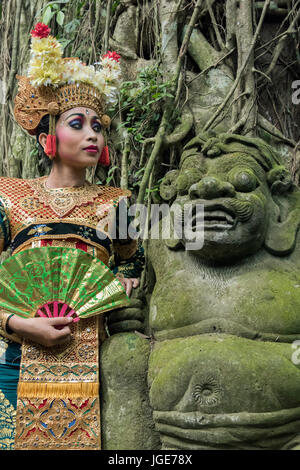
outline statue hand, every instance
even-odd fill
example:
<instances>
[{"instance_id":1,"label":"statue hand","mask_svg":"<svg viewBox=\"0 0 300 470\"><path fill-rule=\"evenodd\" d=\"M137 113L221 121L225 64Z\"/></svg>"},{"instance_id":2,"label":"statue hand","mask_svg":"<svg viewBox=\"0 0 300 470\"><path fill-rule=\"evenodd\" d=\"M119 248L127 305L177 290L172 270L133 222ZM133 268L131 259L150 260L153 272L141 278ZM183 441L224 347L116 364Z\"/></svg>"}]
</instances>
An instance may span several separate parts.
<instances>
[{"instance_id":1,"label":"statue hand","mask_svg":"<svg viewBox=\"0 0 300 470\"><path fill-rule=\"evenodd\" d=\"M121 332L132 331L136 330L139 331L143 331L144 325L143 326L144 316L143 311L144 301L137 297L140 295L137 290L134 290L130 299L130 307L124 308L114 310L108 315L107 322L110 334L113 334Z\"/></svg>"}]
</instances>

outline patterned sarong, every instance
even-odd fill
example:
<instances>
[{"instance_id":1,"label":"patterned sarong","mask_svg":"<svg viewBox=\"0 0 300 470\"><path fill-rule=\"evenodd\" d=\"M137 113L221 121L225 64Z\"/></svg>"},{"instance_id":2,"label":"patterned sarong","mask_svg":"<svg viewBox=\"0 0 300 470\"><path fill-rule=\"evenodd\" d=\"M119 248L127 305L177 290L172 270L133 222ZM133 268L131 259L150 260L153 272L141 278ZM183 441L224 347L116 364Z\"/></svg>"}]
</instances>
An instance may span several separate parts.
<instances>
[{"instance_id":1,"label":"patterned sarong","mask_svg":"<svg viewBox=\"0 0 300 470\"><path fill-rule=\"evenodd\" d=\"M98 364L99 337L97 324L99 317L91 317L72 325L72 341L68 344L53 348L46 348L27 340L23 342L17 404L16 423L15 449L30 450L97 450L101 449L100 430L99 375Z\"/></svg>"}]
</instances>

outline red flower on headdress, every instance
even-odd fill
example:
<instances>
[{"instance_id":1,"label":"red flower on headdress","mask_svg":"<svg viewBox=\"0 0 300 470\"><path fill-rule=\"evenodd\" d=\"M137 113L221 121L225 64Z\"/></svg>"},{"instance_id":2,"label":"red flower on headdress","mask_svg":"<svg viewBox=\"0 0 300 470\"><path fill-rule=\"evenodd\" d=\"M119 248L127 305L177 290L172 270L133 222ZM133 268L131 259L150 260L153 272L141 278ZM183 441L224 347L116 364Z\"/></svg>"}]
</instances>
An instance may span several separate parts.
<instances>
[{"instance_id":1,"label":"red flower on headdress","mask_svg":"<svg viewBox=\"0 0 300 470\"><path fill-rule=\"evenodd\" d=\"M115 62L119 62L119 61L121 57L121 56L114 51L107 51L109 52L103 56L103 58L107 58L117 61Z\"/></svg>"},{"instance_id":2,"label":"red flower on headdress","mask_svg":"<svg viewBox=\"0 0 300 470\"><path fill-rule=\"evenodd\" d=\"M34 37L40 38L40 39L48 37L51 31L51 29L45 24L41 23L37 23L35 26L35 27L31 32L31 36Z\"/></svg>"}]
</instances>

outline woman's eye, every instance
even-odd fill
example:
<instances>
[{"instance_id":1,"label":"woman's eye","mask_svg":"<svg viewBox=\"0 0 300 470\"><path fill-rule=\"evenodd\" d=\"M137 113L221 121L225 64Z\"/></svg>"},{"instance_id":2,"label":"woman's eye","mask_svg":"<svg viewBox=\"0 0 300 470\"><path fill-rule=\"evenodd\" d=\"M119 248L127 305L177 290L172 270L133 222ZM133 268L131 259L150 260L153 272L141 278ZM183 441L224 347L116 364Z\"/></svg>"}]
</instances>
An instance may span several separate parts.
<instances>
[{"instance_id":1,"label":"woman's eye","mask_svg":"<svg viewBox=\"0 0 300 470\"><path fill-rule=\"evenodd\" d=\"M79 129L83 126L82 125L81 121L77 120L73 120L75 121L71 121L69 124L72 128Z\"/></svg>"},{"instance_id":2,"label":"woman's eye","mask_svg":"<svg viewBox=\"0 0 300 470\"><path fill-rule=\"evenodd\" d=\"M93 125L93 130L95 130L95 132L101 132L101 125L100 124L97 124Z\"/></svg>"},{"instance_id":3,"label":"woman's eye","mask_svg":"<svg viewBox=\"0 0 300 470\"><path fill-rule=\"evenodd\" d=\"M80 120L77 119L70 122L69 123L70 126L74 129L82 129L83 125L81 120ZM95 132L100 133L101 131L101 125L98 123L94 123L93 125L92 123L92 128Z\"/></svg>"}]
</instances>

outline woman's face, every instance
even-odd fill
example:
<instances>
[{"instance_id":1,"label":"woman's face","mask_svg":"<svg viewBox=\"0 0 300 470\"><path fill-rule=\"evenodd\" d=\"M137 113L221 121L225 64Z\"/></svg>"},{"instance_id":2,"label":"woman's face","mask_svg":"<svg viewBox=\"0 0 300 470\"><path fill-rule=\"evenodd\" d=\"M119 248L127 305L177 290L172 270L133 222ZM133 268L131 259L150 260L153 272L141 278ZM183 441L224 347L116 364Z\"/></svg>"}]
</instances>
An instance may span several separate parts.
<instances>
[{"instance_id":1,"label":"woman's face","mask_svg":"<svg viewBox=\"0 0 300 470\"><path fill-rule=\"evenodd\" d=\"M92 109L84 107L75 107L61 114L56 124L57 150L56 160L68 166L79 169L96 165L104 146L104 138L102 134L102 129L99 117Z\"/></svg>"}]
</instances>

